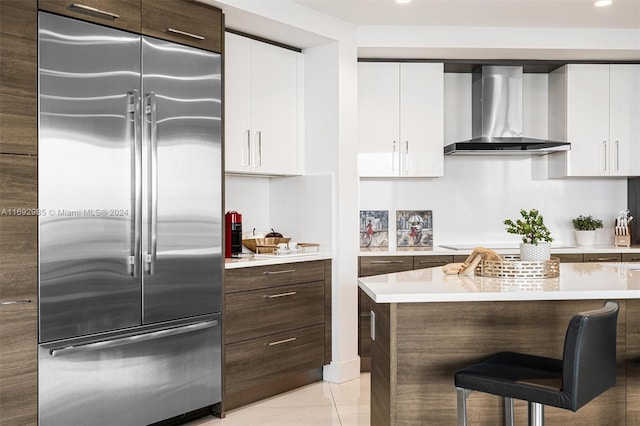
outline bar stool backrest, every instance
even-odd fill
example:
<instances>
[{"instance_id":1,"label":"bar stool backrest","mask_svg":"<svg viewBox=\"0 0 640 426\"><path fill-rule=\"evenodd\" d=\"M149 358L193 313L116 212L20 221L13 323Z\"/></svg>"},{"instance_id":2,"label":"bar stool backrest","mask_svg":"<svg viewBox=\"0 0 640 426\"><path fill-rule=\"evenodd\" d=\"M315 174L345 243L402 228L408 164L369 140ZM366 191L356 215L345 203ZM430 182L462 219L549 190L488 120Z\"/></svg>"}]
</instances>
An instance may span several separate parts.
<instances>
[{"instance_id":1,"label":"bar stool backrest","mask_svg":"<svg viewBox=\"0 0 640 426\"><path fill-rule=\"evenodd\" d=\"M615 385L616 373L616 334L619 306L617 302L607 301L602 308L577 314L570 320L565 339L563 362L563 388L562 392L565 406L574 412L594 398Z\"/></svg>"}]
</instances>

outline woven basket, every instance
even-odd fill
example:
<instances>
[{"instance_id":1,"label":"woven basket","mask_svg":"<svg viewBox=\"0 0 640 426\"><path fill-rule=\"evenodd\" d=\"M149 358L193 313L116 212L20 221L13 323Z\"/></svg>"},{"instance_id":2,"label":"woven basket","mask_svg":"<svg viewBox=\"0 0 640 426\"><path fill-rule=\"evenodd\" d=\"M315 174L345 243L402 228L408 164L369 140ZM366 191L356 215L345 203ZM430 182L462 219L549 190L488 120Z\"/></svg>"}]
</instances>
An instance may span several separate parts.
<instances>
[{"instance_id":1,"label":"woven basket","mask_svg":"<svg viewBox=\"0 0 640 426\"><path fill-rule=\"evenodd\" d=\"M506 278L554 278L559 276L560 263L559 258L553 257L549 260L543 261L521 261L519 257L515 256L504 256L503 261L484 260L479 263L475 270L475 275L487 277Z\"/></svg>"},{"instance_id":2,"label":"woven basket","mask_svg":"<svg viewBox=\"0 0 640 426\"><path fill-rule=\"evenodd\" d=\"M243 245L251 251L255 253L258 246L276 246L280 243L287 243L292 239L289 237L268 237L266 238L261 238L243 239L242 241Z\"/></svg>"}]
</instances>

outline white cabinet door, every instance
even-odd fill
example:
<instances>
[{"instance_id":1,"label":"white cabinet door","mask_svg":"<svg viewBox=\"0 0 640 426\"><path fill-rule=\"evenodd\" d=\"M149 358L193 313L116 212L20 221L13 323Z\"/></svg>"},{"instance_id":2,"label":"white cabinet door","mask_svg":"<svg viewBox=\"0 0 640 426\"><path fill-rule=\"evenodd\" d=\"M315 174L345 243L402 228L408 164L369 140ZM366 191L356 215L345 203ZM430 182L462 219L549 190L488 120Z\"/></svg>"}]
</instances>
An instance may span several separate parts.
<instances>
[{"instance_id":1,"label":"white cabinet door","mask_svg":"<svg viewBox=\"0 0 640 426\"><path fill-rule=\"evenodd\" d=\"M607 176L609 172L609 65L605 64L581 64L567 66L567 137L572 149L568 152L568 164L567 171L570 176Z\"/></svg>"},{"instance_id":2,"label":"white cabinet door","mask_svg":"<svg viewBox=\"0 0 640 426\"><path fill-rule=\"evenodd\" d=\"M566 177L629 176L640 175L640 166L637 160L640 156L640 110L640 65L590 64L570 64L552 73L549 78L549 135L551 139L557 138L571 142L571 151L549 156L549 177Z\"/></svg>"},{"instance_id":3,"label":"white cabinet door","mask_svg":"<svg viewBox=\"0 0 640 426\"><path fill-rule=\"evenodd\" d=\"M632 64L610 64L610 165L611 175L622 176L635 176L640 175L640 65Z\"/></svg>"},{"instance_id":4,"label":"white cabinet door","mask_svg":"<svg viewBox=\"0 0 640 426\"><path fill-rule=\"evenodd\" d=\"M299 154L301 136L298 132L301 82L299 82L300 53L274 46L230 33L225 34L225 171L231 173L273 175L293 175L301 173Z\"/></svg>"},{"instance_id":5,"label":"white cabinet door","mask_svg":"<svg viewBox=\"0 0 640 426\"><path fill-rule=\"evenodd\" d=\"M251 52L252 40L230 33L226 33L225 38L225 126L225 168L226 172L244 173L252 171L252 164L250 140L251 134Z\"/></svg>"},{"instance_id":6,"label":"white cabinet door","mask_svg":"<svg viewBox=\"0 0 640 426\"><path fill-rule=\"evenodd\" d=\"M358 165L359 175L363 177L382 177L399 175L399 128L400 98L399 81L400 63L378 63L360 62L358 66L358 112L359 122Z\"/></svg>"},{"instance_id":7,"label":"white cabinet door","mask_svg":"<svg viewBox=\"0 0 640 426\"><path fill-rule=\"evenodd\" d=\"M401 63L400 81L400 175L415 177L435 177L443 175L444 107L444 68L442 63Z\"/></svg>"},{"instance_id":8,"label":"white cabinet door","mask_svg":"<svg viewBox=\"0 0 640 426\"><path fill-rule=\"evenodd\" d=\"M254 171L265 174L298 174L298 119L297 52L258 42L254 42L252 48L252 78L251 82L252 92L252 137L255 153Z\"/></svg>"},{"instance_id":9,"label":"white cabinet door","mask_svg":"<svg viewBox=\"0 0 640 426\"><path fill-rule=\"evenodd\" d=\"M443 63L373 63L363 62L358 65L359 91L358 95L359 123L358 167L360 177L434 177L443 175L444 82Z\"/></svg>"}]
</instances>

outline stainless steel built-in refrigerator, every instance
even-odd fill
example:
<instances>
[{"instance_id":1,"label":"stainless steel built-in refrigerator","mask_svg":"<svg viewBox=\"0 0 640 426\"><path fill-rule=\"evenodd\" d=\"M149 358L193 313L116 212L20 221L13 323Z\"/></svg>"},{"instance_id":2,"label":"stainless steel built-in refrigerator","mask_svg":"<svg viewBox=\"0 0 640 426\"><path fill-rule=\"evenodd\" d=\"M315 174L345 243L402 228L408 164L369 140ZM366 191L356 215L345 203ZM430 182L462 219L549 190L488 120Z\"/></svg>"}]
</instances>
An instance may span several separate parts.
<instances>
[{"instance_id":1,"label":"stainless steel built-in refrigerator","mask_svg":"<svg viewBox=\"0 0 640 426\"><path fill-rule=\"evenodd\" d=\"M39 413L40 425L145 425L218 403L221 399L221 284L223 260L221 254L222 173L221 168L221 59L219 54L42 12L39 16Z\"/></svg>"}]
</instances>

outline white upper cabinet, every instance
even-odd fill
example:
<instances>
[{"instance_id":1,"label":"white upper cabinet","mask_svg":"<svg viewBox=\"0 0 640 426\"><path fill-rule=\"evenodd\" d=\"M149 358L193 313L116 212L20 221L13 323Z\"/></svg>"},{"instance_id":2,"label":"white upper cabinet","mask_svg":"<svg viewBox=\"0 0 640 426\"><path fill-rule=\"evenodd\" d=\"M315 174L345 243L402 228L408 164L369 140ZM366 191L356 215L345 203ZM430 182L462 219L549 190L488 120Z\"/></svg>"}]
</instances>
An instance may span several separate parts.
<instances>
[{"instance_id":1,"label":"white upper cabinet","mask_svg":"<svg viewBox=\"0 0 640 426\"><path fill-rule=\"evenodd\" d=\"M571 142L571 151L554 154L548 157L550 177L634 176L640 174L640 108L640 66L629 64L569 64L552 72L549 77L549 138L563 140Z\"/></svg>"},{"instance_id":2,"label":"white upper cabinet","mask_svg":"<svg viewBox=\"0 0 640 426\"><path fill-rule=\"evenodd\" d=\"M230 33L226 33L225 41L225 169L227 173L273 175L295 175L302 174L302 133L300 123L302 117L300 100L303 84L302 80L303 54Z\"/></svg>"},{"instance_id":3,"label":"white upper cabinet","mask_svg":"<svg viewBox=\"0 0 640 426\"><path fill-rule=\"evenodd\" d=\"M358 169L360 177L438 177L443 175L444 87L444 71L442 63L406 63L360 62L358 66L358 100L359 122Z\"/></svg>"}]
</instances>

